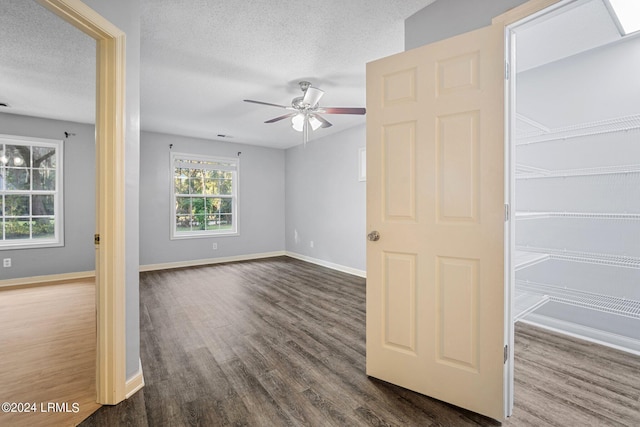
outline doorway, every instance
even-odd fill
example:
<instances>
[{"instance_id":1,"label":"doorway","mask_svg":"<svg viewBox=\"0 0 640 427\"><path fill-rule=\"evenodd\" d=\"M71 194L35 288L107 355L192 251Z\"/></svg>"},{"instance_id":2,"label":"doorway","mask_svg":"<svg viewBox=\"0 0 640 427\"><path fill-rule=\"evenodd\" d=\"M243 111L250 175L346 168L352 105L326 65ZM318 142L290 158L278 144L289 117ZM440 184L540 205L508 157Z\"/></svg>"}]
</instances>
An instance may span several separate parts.
<instances>
[{"instance_id":1,"label":"doorway","mask_svg":"<svg viewBox=\"0 0 640 427\"><path fill-rule=\"evenodd\" d=\"M125 112L125 33L80 1L72 0L38 0L38 2L64 20L96 40L97 51L96 130L96 201L97 205L96 226L96 299L97 321L97 360L96 367L97 401L103 404L115 404L125 399L125 355L126 351L125 336L125 217L124 140L126 119Z\"/></svg>"},{"instance_id":2,"label":"doorway","mask_svg":"<svg viewBox=\"0 0 640 427\"><path fill-rule=\"evenodd\" d=\"M510 113L512 158L510 162L513 213L511 250L513 255L510 274L514 291L513 319L630 352L640 354L640 246L640 146L636 143L640 132L640 109L638 105L640 60L630 53L640 50L640 37L621 33L611 9L604 0L576 0L564 2L509 27L510 43L511 94Z\"/></svg>"}]
</instances>

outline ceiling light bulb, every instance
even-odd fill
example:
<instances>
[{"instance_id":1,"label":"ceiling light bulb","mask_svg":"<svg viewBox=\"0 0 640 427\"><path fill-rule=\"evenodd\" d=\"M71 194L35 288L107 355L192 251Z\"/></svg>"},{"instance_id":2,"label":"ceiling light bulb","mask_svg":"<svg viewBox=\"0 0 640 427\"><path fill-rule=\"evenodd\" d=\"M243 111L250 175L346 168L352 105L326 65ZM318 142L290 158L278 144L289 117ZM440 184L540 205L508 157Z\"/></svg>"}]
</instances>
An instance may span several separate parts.
<instances>
[{"instance_id":1,"label":"ceiling light bulb","mask_svg":"<svg viewBox=\"0 0 640 427\"><path fill-rule=\"evenodd\" d=\"M316 117L312 115L309 118L309 123L314 131L319 128L322 124L322 122Z\"/></svg>"},{"instance_id":2,"label":"ceiling light bulb","mask_svg":"<svg viewBox=\"0 0 640 427\"><path fill-rule=\"evenodd\" d=\"M304 127L305 115L302 113L296 114L298 115L293 116L291 120L293 129L299 132L302 132Z\"/></svg>"},{"instance_id":3,"label":"ceiling light bulb","mask_svg":"<svg viewBox=\"0 0 640 427\"><path fill-rule=\"evenodd\" d=\"M20 157L14 157L13 161L14 163L14 165L18 166L22 165L23 161L24 160Z\"/></svg>"}]
</instances>

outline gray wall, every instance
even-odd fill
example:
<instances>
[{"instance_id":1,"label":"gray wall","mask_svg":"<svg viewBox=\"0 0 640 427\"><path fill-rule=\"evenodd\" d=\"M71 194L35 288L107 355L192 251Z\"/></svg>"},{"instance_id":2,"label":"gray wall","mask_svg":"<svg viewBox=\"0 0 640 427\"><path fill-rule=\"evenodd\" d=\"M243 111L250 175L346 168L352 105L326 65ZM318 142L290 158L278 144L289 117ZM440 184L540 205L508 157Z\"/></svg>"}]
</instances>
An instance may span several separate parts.
<instances>
[{"instance_id":1,"label":"gray wall","mask_svg":"<svg viewBox=\"0 0 640 427\"><path fill-rule=\"evenodd\" d=\"M54 274L91 271L95 269L95 261L93 241L93 235L95 231L95 129L93 125L36 118L4 113L0 113L0 133L20 136L64 140L64 247L6 250L0 251L0 258L12 258L12 267L6 268L0 267L0 280ZM64 131L77 134L65 139Z\"/></svg>"},{"instance_id":2,"label":"gray wall","mask_svg":"<svg viewBox=\"0 0 640 427\"><path fill-rule=\"evenodd\" d=\"M214 141L155 133L141 132L141 149L140 236L141 240L140 259L141 266L184 261L193 261L278 251L284 251L285 199L285 158L283 150L219 141ZM171 201L170 192L171 186L170 143L174 152L231 157L236 157L240 151L239 192L239 236L226 236L170 240L171 214L170 205ZM212 249L212 242L217 242L217 250Z\"/></svg>"},{"instance_id":3,"label":"gray wall","mask_svg":"<svg viewBox=\"0 0 640 427\"><path fill-rule=\"evenodd\" d=\"M301 145L286 150L286 250L291 252L359 270L366 270L366 244L365 240L366 214L366 183L358 181L358 148L366 146L365 126L363 125L323 138L315 139L309 142L305 146ZM310 241L314 241L314 248L310 247Z\"/></svg>"},{"instance_id":4,"label":"gray wall","mask_svg":"<svg viewBox=\"0 0 640 427\"><path fill-rule=\"evenodd\" d=\"M405 50L409 50L414 48L490 25L493 18L529 0L438 0L405 20Z\"/></svg>"},{"instance_id":5,"label":"gray wall","mask_svg":"<svg viewBox=\"0 0 640 427\"><path fill-rule=\"evenodd\" d=\"M138 372L139 365L140 344L139 329L139 217L139 168L140 120L140 0L83 0L86 4L126 33L126 92L125 151L125 211L125 223L126 239L125 243L126 305L126 374L129 379Z\"/></svg>"}]
</instances>

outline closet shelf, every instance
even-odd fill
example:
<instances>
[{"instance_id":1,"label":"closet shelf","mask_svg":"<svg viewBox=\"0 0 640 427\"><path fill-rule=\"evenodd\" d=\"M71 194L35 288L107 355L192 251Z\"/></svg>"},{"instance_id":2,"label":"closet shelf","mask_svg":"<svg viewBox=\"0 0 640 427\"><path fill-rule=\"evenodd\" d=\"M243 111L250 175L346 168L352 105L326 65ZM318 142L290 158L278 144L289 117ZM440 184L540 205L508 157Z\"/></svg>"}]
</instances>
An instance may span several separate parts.
<instances>
[{"instance_id":1,"label":"closet shelf","mask_svg":"<svg viewBox=\"0 0 640 427\"><path fill-rule=\"evenodd\" d=\"M557 302L579 307L588 308L600 311L624 316L636 319L640 319L640 301L588 292L565 288L559 286L541 283L520 280L516 280L516 295L520 292L540 295L548 297L549 301Z\"/></svg>"},{"instance_id":2,"label":"closet shelf","mask_svg":"<svg viewBox=\"0 0 640 427\"><path fill-rule=\"evenodd\" d=\"M547 255L546 259L557 260L562 260L592 264L613 266L640 269L640 258L621 255L595 253L576 251L571 251L546 248L527 247L516 247L516 259L518 252L526 252ZM534 264L524 265L529 266ZM516 265L516 270L518 269Z\"/></svg>"},{"instance_id":3,"label":"closet shelf","mask_svg":"<svg viewBox=\"0 0 640 427\"><path fill-rule=\"evenodd\" d=\"M515 179L526 179L555 178L571 177L618 174L629 174L640 173L640 164L631 164L629 165L625 165L601 167L586 168L559 170L551 170L538 168L528 167L525 165L516 166L516 170Z\"/></svg>"},{"instance_id":4,"label":"closet shelf","mask_svg":"<svg viewBox=\"0 0 640 427\"><path fill-rule=\"evenodd\" d=\"M515 271L517 271L525 268L539 263L549 259L549 255L545 253L540 253L532 252L521 250L515 250L514 260L514 267Z\"/></svg>"},{"instance_id":5,"label":"closet shelf","mask_svg":"<svg viewBox=\"0 0 640 427\"><path fill-rule=\"evenodd\" d=\"M635 130L640 128L640 114L611 119L553 129L540 128L529 132L517 135L516 140L516 145L525 145L529 144L561 140L593 135Z\"/></svg>"},{"instance_id":6,"label":"closet shelf","mask_svg":"<svg viewBox=\"0 0 640 427\"><path fill-rule=\"evenodd\" d=\"M526 292L516 288L513 300L513 307L512 318L514 323L518 321L530 313L541 307L543 305L547 303L550 299L548 295L541 295L536 293Z\"/></svg>"},{"instance_id":7,"label":"closet shelf","mask_svg":"<svg viewBox=\"0 0 640 427\"><path fill-rule=\"evenodd\" d=\"M516 212L516 219L535 219L558 218L568 218L591 219L616 220L640 220L640 213L604 213L582 212L526 212Z\"/></svg>"}]
</instances>

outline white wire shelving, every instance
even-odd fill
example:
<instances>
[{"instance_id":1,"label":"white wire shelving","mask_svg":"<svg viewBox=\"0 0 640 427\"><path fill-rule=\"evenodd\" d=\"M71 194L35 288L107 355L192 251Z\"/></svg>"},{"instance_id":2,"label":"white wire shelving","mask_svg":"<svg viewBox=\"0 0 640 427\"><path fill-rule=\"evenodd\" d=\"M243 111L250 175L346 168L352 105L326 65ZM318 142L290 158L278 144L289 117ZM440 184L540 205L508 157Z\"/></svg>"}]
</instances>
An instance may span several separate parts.
<instances>
[{"instance_id":1,"label":"white wire shelving","mask_svg":"<svg viewBox=\"0 0 640 427\"><path fill-rule=\"evenodd\" d=\"M608 220L640 220L640 213L614 213L592 212L549 212L527 211L516 212L516 219L519 220L538 219L559 218L593 219Z\"/></svg>"},{"instance_id":2,"label":"white wire shelving","mask_svg":"<svg viewBox=\"0 0 640 427\"><path fill-rule=\"evenodd\" d=\"M640 114L633 115L604 120L563 127L554 129L545 128L540 126L528 126L531 130L527 132L518 133L516 137L516 145L523 145L553 141L563 140L580 137L593 135L635 130L640 129Z\"/></svg>"},{"instance_id":3,"label":"white wire shelving","mask_svg":"<svg viewBox=\"0 0 640 427\"><path fill-rule=\"evenodd\" d=\"M515 283L514 306L514 321L517 321L550 301L616 314L640 320L640 301L619 297L605 295L573 289L557 285L517 279ZM640 258L605 254L601 254L573 251L556 250L547 248L537 248L527 247L523 248L516 248L514 259L515 272L549 260L557 260L640 269Z\"/></svg>"},{"instance_id":4,"label":"white wire shelving","mask_svg":"<svg viewBox=\"0 0 640 427\"><path fill-rule=\"evenodd\" d=\"M547 259L553 259L577 262L602 265L640 269L640 258L631 256L596 253L588 252L563 250L547 248L541 248L526 246L526 247L516 247L516 261L518 257L517 253L530 253L547 256L541 262ZM515 265L516 271L534 264L518 264L517 261ZM521 259L526 255L520 255ZM534 255L528 255L530 258Z\"/></svg>"},{"instance_id":5,"label":"white wire shelving","mask_svg":"<svg viewBox=\"0 0 640 427\"><path fill-rule=\"evenodd\" d=\"M517 322L529 314L547 303L550 299L548 295L529 292L516 288L513 300L513 314L512 318L513 322Z\"/></svg>"},{"instance_id":6,"label":"white wire shelving","mask_svg":"<svg viewBox=\"0 0 640 427\"><path fill-rule=\"evenodd\" d=\"M528 294L544 296L548 297L548 301L552 301L570 305L624 316L636 319L640 319L640 301L624 298L572 289L551 284L542 283L520 280L516 280L516 294L520 292Z\"/></svg>"},{"instance_id":7,"label":"white wire shelving","mask_svg":"<svg viewBox=\"0 0 640 427\"><path fill-rule=\"evenodd\" d=\"M589 176L609 175L632 174L640 173L640 164L633 164L610 166L601 167L583 168L556 170L552 170L534 167L520 164L516 166L516 172L515 176L516 180L529 179L558 178Z\"/></svg>"}]
</instances>

